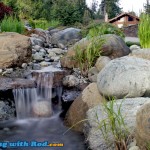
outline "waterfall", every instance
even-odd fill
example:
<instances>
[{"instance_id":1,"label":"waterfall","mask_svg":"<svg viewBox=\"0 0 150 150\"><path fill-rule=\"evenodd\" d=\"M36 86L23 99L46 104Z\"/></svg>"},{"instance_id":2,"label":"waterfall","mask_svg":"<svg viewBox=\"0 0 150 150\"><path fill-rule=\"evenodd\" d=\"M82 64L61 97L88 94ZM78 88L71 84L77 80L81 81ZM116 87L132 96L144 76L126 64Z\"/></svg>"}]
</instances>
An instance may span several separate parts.
<instances>
[{"instance_id":1,"label":"waterfall","mask_svg":"<svg viewBox=\"0 0 150 150\"><path fill-rule=\"evenodd\" d=\"M45 107L46 104L48 108L49 107L51 107L51 108L48 109L52 109L52 108L51 105L52 91L53 81L53 73L45 72L37 72L35 76L33 78L37 83L37 87L35 88L28 88L14 89L13 91L16 108L16 110L17 118L20 119L31 118L33 115L31 110L33 105L38 102L45 101L43 102L47 101L48 102L48 106L47 103L43 103L44 105L44 107L40 106L42 103L39 103L38 108L36 108L36 111L38 111L38 109L44 110L42 111L47 111Z\"/></svg>"}]
</instances>

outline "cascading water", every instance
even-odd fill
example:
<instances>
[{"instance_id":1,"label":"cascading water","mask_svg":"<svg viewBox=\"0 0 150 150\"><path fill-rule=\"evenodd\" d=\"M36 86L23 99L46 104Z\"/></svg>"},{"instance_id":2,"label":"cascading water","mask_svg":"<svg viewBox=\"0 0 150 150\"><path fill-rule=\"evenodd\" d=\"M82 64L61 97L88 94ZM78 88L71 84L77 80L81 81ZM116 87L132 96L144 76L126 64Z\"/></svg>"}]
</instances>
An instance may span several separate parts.
<instances>
[{"instance_id":1,"label":"cascading water","mask_svg":"<svg viewBox=\"0 0 150 150\"><path fill-rule=\"evenodd\" d=\"M61 103L62 87L56 87L53 91L52 95L53 77L53 73L47 72L37 72L33 77L37 83L37 88L17 89L13 90L14 97L16 106L17 118L19 119L0 124L0 128L7 128L4 130L0 130L0 141L7 141L11 142L14 146L5 148L7 150L15 149L16 150L27 150L25 149L32 150L47 150L51 149L56 150L60 149L63 150L85 150L84 137L78 133L73 131L69 131L65 134L64 134L69 128L65 127L62 121L59 117ZM53 116L43 116L39 118L39 114L38 114L36 118L34 119L33 111L43 115L44 111L48 112L47 107L53 111ZM50 147L47 145L52 143L60 143L64 147ZM44 142L48 144L44 147L37 145ZM56 97L56 103L52 104L52 97ZM34 111L34 106L38 106ZM23 144L19 142L22 140ZM1 149L5 147L0 146Z\"/></svg>"},{"instance_id":2,"label":"cascading water","mask_svg":"<svg viewBox=\"0 0 150 150\"><path fill-rule=\"evenodd\" d=\"M37 88L33 88L19 89L14 89L13 91L16 107L17 117L18 119L22 119L29 118L33 116L32 111L32 106L33 106L37 103L41 101L46 101L48 102L50 107L49 109L52 109L51 104L52 93L53 79L53 73L38 73L34 78L37 82Z\"/></svg>"},{"instance_id":3,"label":"cascading water","mask_svg":"<svg viewBox=\"0 0 150 150\"><path fill-rule=\"evenodd\" d=\"M37 89L35 88L28 88L26 89L17 89L13 90L14 97L15 101L16 109L17 118L20 119L29 118L31 114L30 112L31 110L31 105L37 101L38 100Z\"/></svg>"}]
</instances>

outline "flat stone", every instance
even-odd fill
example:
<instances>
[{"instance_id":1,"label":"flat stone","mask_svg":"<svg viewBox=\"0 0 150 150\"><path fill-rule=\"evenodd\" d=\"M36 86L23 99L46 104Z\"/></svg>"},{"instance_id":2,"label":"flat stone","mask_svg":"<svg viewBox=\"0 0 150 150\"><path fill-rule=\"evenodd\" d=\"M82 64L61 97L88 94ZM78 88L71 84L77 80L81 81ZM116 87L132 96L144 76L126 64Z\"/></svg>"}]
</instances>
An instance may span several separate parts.
<instances>
[{"instance_id":1,"label":"flat stone","mask_svg":"<svg viewBox=\"0 0 150 150\"><path fill-rule=\"evenodd\" d=\"M33 80L25 79L17 78L11 79L13 78L0 77L0 90L16 89L19 88L29 88L36 87L35 81Z\"/></svg>"}]
</instances>

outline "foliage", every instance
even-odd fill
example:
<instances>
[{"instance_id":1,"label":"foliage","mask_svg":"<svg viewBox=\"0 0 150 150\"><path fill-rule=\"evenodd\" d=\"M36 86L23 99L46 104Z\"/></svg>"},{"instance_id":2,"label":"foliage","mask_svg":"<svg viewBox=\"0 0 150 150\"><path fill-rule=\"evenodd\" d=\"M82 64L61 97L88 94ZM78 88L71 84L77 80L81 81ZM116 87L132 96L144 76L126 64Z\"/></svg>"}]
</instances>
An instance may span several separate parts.
<instances>
[{"instance_id":1,"label":"foliage","mask_svg":"<svg viewBox=\"0 0 150 150\"><path fill-rule=\"evenodd\" d=\"M85 8L84 9L85 5L83 3L82 7L79 3L73 3L72 1L56 0L56 1L52 8L53 11L52 14L54 18L58 18L60 21L61 23L62 21L63 25L71 25L75 23L76 22L82 22L83 15L83 11Z\"/></svg>"},{"instance_id":2,"label":"foliage","mask_svg":"<svg viewBox=\"0 0 150 150\"><path fill-rule=\"evenodd\" d=\"M73 59L77 62L78 62L80 70L81 70L82 75L86 76L88 72L89 69L93 66L94 66L95 63L97 59L101 54L101 48L104 42L104 40L98 37L93 37L88 41L90 42L86 49L82 50L80 46L77 46L75 51L75 55Z\"/></svg>"},{"instance_id":3,"label":"foliage","mask_svg":"<svg viewBox=\"0 0 150 150\"><path fill-rule=\"evenodd\" d=\"M6 4L12 7L16 14L22 19L29 19L38 20L42 18L43 18L48 21L54 20L58 20L65 25L71 25L75 23L76 22L82 22L85 9L87 9L85 0L64 0L41 0L3 0L5 3Z\"/></svg>"},{"instance_id":4,"label":"foliage","mask_svg":"<svg viewBox=\"0 0 150 150\"><path fill-rule=\"evenodd\" d=\"M105 15L106 11L108 14L108 18L110 19L116 16L121 13L121 8L119 6L119 0L102 0L100 6L100 11L102 15Z\"/></svg>"},{"instance_id":5,"label":"foliage","mask_svg":"<svg viewBox=\"0 0 150 150\"><path fill-rule=\"evenodd\" d=\"M115 34L122 37L122 38L124 37L124 33L118 28L111 24L107 23L104 23L100 22L102 23L97 23L91 24L85 28L81 31L83 36L83 37L90 36L92 35L90 34L95 32L97 35L106 34Z\"/></svg>"},{"instance_id":6,"label":"foliage","mask_svg":"<svg viewBox=\"0 0 150 150\"><path fill-rule=\"evenodd\" d=\"M138 34L140 41L141 46L144 48L150 48L150 24L149 26L150 20L150 15L148 14L142 14L140 18L140 23L138 27Z\"/></svg>"},{"instance_id":7,"label":"foliage","mask_svg":"<svg viewBox=\"0 0 150 150\"><path fill-rule=\"evenodd\" d=\"M1 31L4 32L13 32L24 33L24 29L25 30L23 22L18 20L16 17L10 16L9 17L5 16L1 23Z\"/></svg>"},{"instance_id":8,"label":"foliage","mask_svg":"<svg viewBox=\"0 0 150 150\"><path fill-rule=\"evenodd\" d=\"M95 13L97 11L98 1L94 0L92 0L92 5L91 10Z\"/></svg>"},{"instance_id":9,"label":"foliage","mask_svg":"<svg viewBox=\"0 0 150 150\"><path fill-rule=\"evenodd\" d=\"M121 113L122 102L120 105L116 105L117 110L115 111L114 107L115 105L115 98L111 99L109 103L105 103L103 104L104 112L105 113L107 117L101 121L100 122L97 113L96 116L98 125L98 129L100 129L104 138L108 144L110 143L112 139L114 140L116 149L119 150L127 150L127 148L129 137L129 132L126 126L124 120L124 118ZM110 139L110 133L113 137L113 138L111 137Z\"/></svg>"},{"instance_id":10,"label":"foliage","mask_svg":"<svg viewBox=\"0 0 150 150\"><path fill-rule=\"evenodd\" d=\"M11 8L5 5L3 4L5 3L0 2L0 20L2 20L3 19L5 15L9 15L13 13L11 12L13 12Z\"/></svg>"},{"instance_id":11,"label":"foliage","mask_svg":"<svg viewBox=\"0 0 150 150\"><path fill-rule=\"evenodd\" d=\"M150 5L149 0L146 0L146 4L144 5L145 13L149 14L150 16Z\"/></svg>"},{"instance_id":12,"label":"foliage","mask_svg":"<svg viewBox=\"0 0 150 150\"><path fill-rule=\"evenodd\" d=\"M29 22L30 25L34 28L39 28L44 29L44 30L49 28L50 27L56 27L61 24L60 23L58 20L54 20L48 21L44 19L34 20L30 19Z\"/></svg>"}]
</instances>

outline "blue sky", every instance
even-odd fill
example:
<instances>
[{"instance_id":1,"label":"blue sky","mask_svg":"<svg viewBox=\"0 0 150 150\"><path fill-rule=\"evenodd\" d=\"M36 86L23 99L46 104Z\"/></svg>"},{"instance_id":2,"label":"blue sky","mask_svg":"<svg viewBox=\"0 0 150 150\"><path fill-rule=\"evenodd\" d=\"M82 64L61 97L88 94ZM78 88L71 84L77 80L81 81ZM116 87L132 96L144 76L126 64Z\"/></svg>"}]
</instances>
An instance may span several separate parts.
<instances>
[{"instance_id":1,"label":"blue sky","mask_svg":"<svg viewBox=\"0 0 150 150\"><path fill-rule=\"evenodd\" d=\"M120 7L122 7L124 12L132 11L132 7L134 12L135 11L138 15L139 14L139 10L142 10L143 8L143 3L146 3L146 0L120 0ZM89 7L90 5L91 7L92 0L86 0ZM100 0L96 0L100 3L102 1Z\"/></svg>"}]
</instances>

